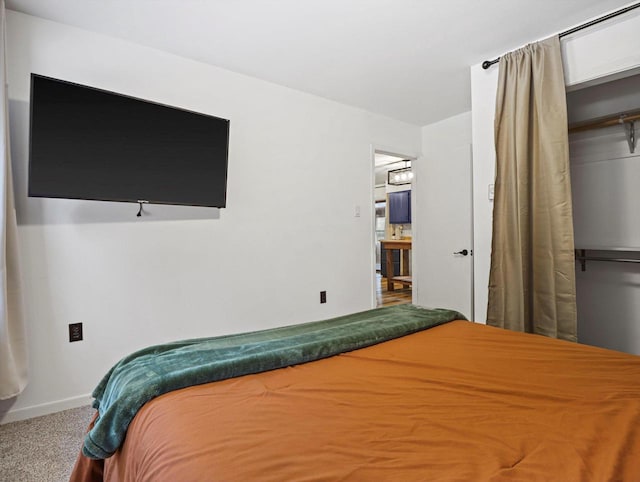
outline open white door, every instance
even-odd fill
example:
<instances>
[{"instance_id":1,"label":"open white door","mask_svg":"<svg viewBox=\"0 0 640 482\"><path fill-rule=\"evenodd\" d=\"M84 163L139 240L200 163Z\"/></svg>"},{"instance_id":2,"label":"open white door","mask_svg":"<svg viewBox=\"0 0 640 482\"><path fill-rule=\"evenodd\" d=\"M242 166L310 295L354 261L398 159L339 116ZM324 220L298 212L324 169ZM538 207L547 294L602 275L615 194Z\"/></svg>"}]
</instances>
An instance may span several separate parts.
<instances>
[{"instance_id":1,"label":"open white door","mask_svg":"<svg viewBox=\"0 0 640 482\"><path fill-rule=\"evenodd\" d=\"M416 163L419 167L415 181L414 213L417 217L415 238L414 242L419 245L414 275L417 279L414 303L424 307L455 309L471 320L473 316L473 239L472 198L472 162L471 145L466 143L460 146L437 149L437 156L432 152L428 153Z\"/></svg>"}]
</instances>

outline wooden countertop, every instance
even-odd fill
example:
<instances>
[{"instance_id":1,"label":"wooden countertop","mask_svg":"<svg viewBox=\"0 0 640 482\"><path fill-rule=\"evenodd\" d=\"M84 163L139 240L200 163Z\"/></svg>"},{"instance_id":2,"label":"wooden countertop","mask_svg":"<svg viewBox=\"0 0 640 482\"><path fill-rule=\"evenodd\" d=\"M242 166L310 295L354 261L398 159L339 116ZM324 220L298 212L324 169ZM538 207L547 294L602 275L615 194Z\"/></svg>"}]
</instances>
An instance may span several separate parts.
<instances>
[{"instance_id":1,"label":"wooden countertop","mask_svg":"<svg viewBox=\"0 0 640 482\"><path fill-rule=\"evenodd\" d=\"M412 243L412 239L398 239L394 240L392 239L390 240L381 240L381 245L383 249L411 249Z\"/></svg>"}]
</instances>

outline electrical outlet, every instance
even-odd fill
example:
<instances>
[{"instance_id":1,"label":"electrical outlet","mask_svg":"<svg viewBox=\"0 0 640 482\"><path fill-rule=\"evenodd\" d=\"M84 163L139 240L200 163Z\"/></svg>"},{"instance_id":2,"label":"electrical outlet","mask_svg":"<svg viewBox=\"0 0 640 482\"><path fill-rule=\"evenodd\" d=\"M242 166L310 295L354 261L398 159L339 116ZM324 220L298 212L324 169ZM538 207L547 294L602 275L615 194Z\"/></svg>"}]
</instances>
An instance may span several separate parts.
<instances>
[{"instance_id":1,"label":"electrical outlet","mask_svg":"<svg viewBox=\"0 0 640 482\"><path fill-rule=\"evenodd\" d=\"M326 291L321 291L320 294L320 304L325 303L327 302L326 295Z\"/></svg>"},{"instance_id":2,"label":"electrical outlet","mask_svg":"<svg viewBox=\"0 0 640 482\"><path fill-rule=\"evenodd\" d=\"M83 340L83 328L82 323L73 323L68 325L69 327L69 342L72 342L79 341Z\"/></svg>"}]
</instances>

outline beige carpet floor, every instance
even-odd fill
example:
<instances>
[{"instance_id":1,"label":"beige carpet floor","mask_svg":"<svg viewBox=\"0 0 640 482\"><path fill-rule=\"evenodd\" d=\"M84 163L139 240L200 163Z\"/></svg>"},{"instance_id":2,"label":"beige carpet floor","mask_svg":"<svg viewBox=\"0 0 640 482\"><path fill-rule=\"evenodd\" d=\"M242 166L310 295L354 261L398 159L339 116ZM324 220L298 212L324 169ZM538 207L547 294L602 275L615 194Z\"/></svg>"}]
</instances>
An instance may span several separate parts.
<instances>
[{"instance_id":1,"label":"beige carpet floor","mask_svg":"<svg viewBox=\"0 0 640 482\"><path fill-rule=\"evenodd\" d=\"M88 425L94 412L93 408L86 406L31 419L0 425L0 482L67 482L79 451Z\"/></svg>"}]
</instances>

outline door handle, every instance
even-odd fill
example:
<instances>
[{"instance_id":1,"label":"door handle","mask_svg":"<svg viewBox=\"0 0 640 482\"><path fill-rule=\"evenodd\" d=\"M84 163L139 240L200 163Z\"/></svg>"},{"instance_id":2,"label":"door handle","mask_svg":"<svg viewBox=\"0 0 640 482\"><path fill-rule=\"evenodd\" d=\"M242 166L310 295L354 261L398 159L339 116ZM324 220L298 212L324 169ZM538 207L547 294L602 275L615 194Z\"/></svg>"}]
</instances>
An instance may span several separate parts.
<instances>
[{"instance_id":1,"label":"door handle","mask_svg":"<svg viewBox=\"0 0 640 482\"><path fill-rule=\"evenodd\" d=\"M470 252L466 249L463 249L463 250L456 252L453 253L454 255L459 254L463 256L467 256L469 253Z\"/></svg>"}]
</instances>

